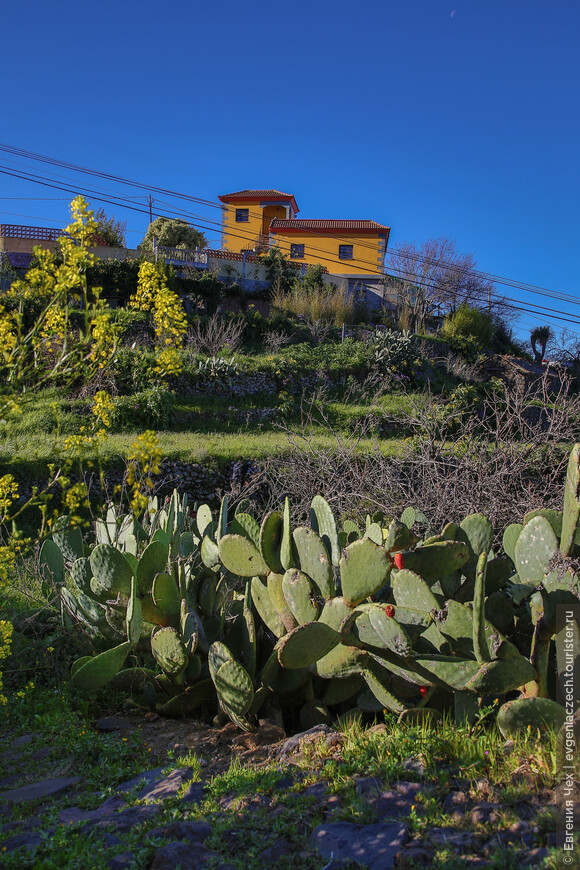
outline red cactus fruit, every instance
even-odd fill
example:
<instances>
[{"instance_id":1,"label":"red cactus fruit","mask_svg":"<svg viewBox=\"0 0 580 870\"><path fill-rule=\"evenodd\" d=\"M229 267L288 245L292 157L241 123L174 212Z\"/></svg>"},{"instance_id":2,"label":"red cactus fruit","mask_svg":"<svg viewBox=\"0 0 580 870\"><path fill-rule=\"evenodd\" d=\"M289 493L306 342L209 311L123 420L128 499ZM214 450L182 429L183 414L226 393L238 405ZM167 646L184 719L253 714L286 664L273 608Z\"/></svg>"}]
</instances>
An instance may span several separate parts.
<instances>
[{"instance_id":1,"label":"red cactus fruit","mask_svg":"<svg viewBox=\"0 0 580 870\"><path fill-rule=\"evenodd\" d=\"M403 564L404 560L403 557L403 553L399 552L398 552L394 554L394 560L395 566L399 569L403 569L404 565Z\"/></svg>"},{"instance_id":2,"label":"red cactus fruit","mask_svg":"<svg viewBox=\"0 0 580 870\"><path fill-rule=\"evenodd\" d=\"M429 690L427 686L421 686L419 690L422 697L425 697L427 694Z\"/></svg>"},{"instance_id":3,"label":"red cactus fruit","mask_svg":"<svg viewBox=\"0 0 580 870\"><path fill-rule=\"evenodd\" d=\"M385 610L386 616L390 618L395 616L395 607L391 604L389 604L385 606Z\"/></svg>"}]
</instances>

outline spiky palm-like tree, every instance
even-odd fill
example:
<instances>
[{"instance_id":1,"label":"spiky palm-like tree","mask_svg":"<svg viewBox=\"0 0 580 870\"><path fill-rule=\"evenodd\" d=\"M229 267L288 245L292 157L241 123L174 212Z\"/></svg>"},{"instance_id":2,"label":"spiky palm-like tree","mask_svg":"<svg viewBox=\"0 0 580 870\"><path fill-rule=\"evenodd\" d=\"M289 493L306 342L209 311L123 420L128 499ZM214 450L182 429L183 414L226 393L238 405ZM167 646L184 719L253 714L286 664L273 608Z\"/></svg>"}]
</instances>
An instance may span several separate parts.
<instances>
[{"instance_id":1,"label":"spiky palm-like tree","mask_svg":"<svg viewBox=\"0 0 580 870\"><path fill-rule=\"evenodd\" d=\"M532 329L530 336L530 340L536 363L540 363L541 364L545 356L546 347L553 335L552 329L548 326L542 326Z\"/></svg>"}]
</instances>

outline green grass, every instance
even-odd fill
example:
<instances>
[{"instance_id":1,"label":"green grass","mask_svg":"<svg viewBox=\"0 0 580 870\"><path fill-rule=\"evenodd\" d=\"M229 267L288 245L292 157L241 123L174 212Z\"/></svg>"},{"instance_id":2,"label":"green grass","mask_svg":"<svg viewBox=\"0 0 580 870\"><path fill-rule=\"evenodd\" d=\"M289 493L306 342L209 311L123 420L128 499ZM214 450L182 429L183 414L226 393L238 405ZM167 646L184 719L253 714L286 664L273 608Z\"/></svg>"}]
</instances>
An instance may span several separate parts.
<instances>
[{"instance_id":1,"label":"green grass","mask_svg":"<svg viewBox=\"0 0 580 870\"><path fill-rule=\"evenodd\" d=\"M276 865L282 870L299 867L309 870L322 870L327 860L308 849L310 830L323 819L318 801L302 793L308 783L325 782L328 792L341 800L333 812L333 819L363 824L375 821L373 807L355 795L354 776L378 776L385 789L410 776L403 768L405 758L421 756L425 763L424 787L405 820L412 838L419 840L433 828L454 826L458 831L484 832L488 837L512 823L517 798L506 802L505 811L493 830L452 821L442 810L442 801L454 777L467 781L471 799L478 800L479 782L487 780L497 787L508 780L522 759L543 772L546 786L553 784L553 739L528 736L517 740L511 753L502 752L503 739L495 729L473 731L446 723L437 730L415 726L399 726L390 718L381 729L365 730L356 722L343 729L344 744L339 756L323 742L306 749L297 761L303 777L294 777L294 785L281 785L288 771L274 762L256 767L234 759L226 771L208 780L205 796L200 804L182 804L180 798L190 782L204 778L202 760L191 753L176 758L169 766L193 767L192 774L177 796L164 802L157 817L134 828L116 845L106 847L102 833L88 832L81 823L60 826L59 815L68 805L95 810L115 789L116 785L155 765L139 729L127 737L94 731L94 718L121 705L122 698L101 690L88 701L65 684L54 689L38 687L13 700L3 728L3 746L17 735L33 731L39 735L40 745L52 750L47 759L36 763L32 757L39 744L23 748L19 766L35 779L58 771L83 778L75 793L66 793L41 804L20 806L15 817L23 819L38 811L44 828L55 827L54 835L45 839L32 853L1 854L2 866L10 870L27 866L51 870L62 867L95 870L120 852L132 851L135 870L148 866L161 839L149 840L146 832L173 821L209 821L213 831L205 845L238 870L263 870L262 851L283 837L293 845L293 853L281 857ZM458 870L469 865L443 844L433 850L433 866L445 870ZM518 849L498 849L489 856L490 867L519 869ZM546 835L555 829L555 812L541 808L537 818L536 842L544 844ZM557 853L553 850L543 867L557 868ZM0 761L0 777L11 772L10 762ZM135 792L127 796L129 805L139 805ZM0 830L0 851L2 842L14 832ZM256 796L265 796L262 806ZM531 796L521 793L517 800ZM221 802L227 796L228 806Z\"/></svg>"},{"instance_id":2,"label":"green grass","mask_svg":"<svg viewBox=\"0 0 580 870\"><path fill-rule=\"evenodd\" d=\"M282 455L289 447L287 431L298 433L301 427L301 413L298 405L285 417L276 407L277 395L240 398L178 397L175 411L197 415L192 421L175 430L159 431L160 446L166 458L208 464L222 464L240 459L261 460L271 455ZM87 402L80 400L72 402L58 397L55 391L48 391L30 399L21 413L0 425L0 470L33 477L45 471L46 464L55 461L61 453L63 440L67 435L78 432L81 425L91 426L92 418L86 412ZM393 394L379 399L373 408L361 403L346 403L336 398L323 402L322 408L331 426L346 435L376 407L376 414L394 413L409 405L411 398L402 394ZM99 452L105 467L121 466L142 427L110 434ZM331 450L336 440L316 410L313 414L312 443L317 447ZM246 411L273 407L275 412L271 420L246 424L238 417ZM400 449L403 439L380 439L379 445L385 455L392 455ZM356 445L360 453L374 449L374 440L366 437ZM83 454L86 461L96 462L98 457L96 449L88 449Z\"/></svg>"}]
</instances>

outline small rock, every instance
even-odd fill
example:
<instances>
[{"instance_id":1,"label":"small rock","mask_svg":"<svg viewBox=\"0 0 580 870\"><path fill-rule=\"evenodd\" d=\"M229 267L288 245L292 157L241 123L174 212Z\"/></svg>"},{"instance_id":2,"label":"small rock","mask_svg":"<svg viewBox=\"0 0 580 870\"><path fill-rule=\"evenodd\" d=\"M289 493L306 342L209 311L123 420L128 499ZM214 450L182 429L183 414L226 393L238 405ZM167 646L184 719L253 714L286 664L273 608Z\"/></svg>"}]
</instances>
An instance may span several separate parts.
<instances>
[{"instance_id":1,"label":"small rock","mask_svg":"<svg viewBox=\"0 0 580 870\"><path fill-rule=\"evenodd\" d=\"M153 829L146 834L147 838L161 838L193 844L203 843L212 833L211 825L205 822L184 822L176 821L162 827Z\"/></svg>"},{"instance_id":2,"label":"small rock","mask_svg":"<svg viewBox=\"0 0 580 870\"><path fill-rule=\"evenodd\" d=\"M312 797L316 799L322 798L328 794L328 782L318 782L309 785L305 787L301 794L302 796L307 797Z\"/></svg>"},{"instance_id":3,"label":"small rock","mask_svg":"<svg viewBox=\"0 0 580 870\"><path fill-rule=\"evenodd\" d=\"M370 800L375 800L381 792L383 785L382 780L377 777L370 776L366 777L355 777L355 792L356 796Z\"/></svg>"},{"instance_id":4,"label":"small rock","mask_svg":"<svg viewBox=\"0 0 580 870\"><path fill-rule=\"evenodd\" d=\"M518 834L523 835L530 832L530 825L525 822L520 820L515 822L509 826L507 830L514 834Z\"/></svg>"},{"instance_id":5,"label":"small rock","mask_svg":"<svg viewBox=\"0 0 580 870\"><path fill-rule=\"evenodd\" d=\"M395 788L381 793L375 805L376 814L379 819L385 819L389 818L396 819L402 816L407 816L411 811L412 807L416 802L418 793L424 788L421 783L413 783L402 781Z\"/></svg>"},{"instance_id":6,"label":"small rock","mask_svg":"<svg viewBox=\"0 0 580 870\"><path fill-rule=\"evenodd\" d=\"M468 815L469 821L473 824L493 824L498 822L500 818L501 805L499 804L482 801L474 806Z\"/></svg>"},{"instance_id":7,"label":"small rock","mask_svg":"<svg viewBox=\"0 0 580 870\"><path fill-rule=\"evenodd\" d=\"M138 799L144 800L148 803L153 801L162 800L175 796L181 788L185 780L190 779L193 773L192 768L176 768L160 780L144 787L137 795Z\"/></svg>"},{"instance_id":8,"label":"small rock","mask_svg":"<svg viewBox=\"0 0 580 870\"><path fill-rule=\"evenodd\" d=\"M201 803L203 800L206 787L204 783L200 782L191 782L186 791L182 797L182 801L188 803Z\"/></svg>"},{"instance_id":9,"label":"small rock","mask_svg":"<svg viewBox=\"0 0 580 870\"><path fill-rule=\"evenodd\" d=\"M97 720L96 727L99 731L113 732L117 731L124 732L132 732L134 729L134 725L127 719L112 715L114 716L103 717Z\"/></svg>"},{"instance_id":10,"label":"small rock","mask_svg":"<svg viewBox=\"0 0 580 870\"><path fill-rule=\"evenodd\" d=\"M397 870L412 870L418 866L432 866L433 858L433 853L422 847L422 846L410 844L396 855L396 864Z\"/></svg>"},{"instance_id":11,"label":"small rock","mask_svg":"<svg viewBox=\"0 0 580 870\"><path fill-rule=\"evenodd\" d=\"M261 808L269 808L272 804L272 800L269 796L265 795L255 795L247 804L248 807Z\"/></svg>"},{"instance_id":12,"label":"small rock","mask_svg":"<svg viewBox=\"0 0 580 870\"><path fill-rule=\"evenodd\" d=\"M159 811L159 806L133 806L107 816L96 824L96 827L112 826L117 833L125 833L131 830L137 825L150 821Z\"/></svg>"},{"instance_id":13,"label":"small rock","mask_svg":"<svg viewBox=\"0 0 580 870\"><path fill-rule=\"evenodd\" d=\"M2 842L2 849L9 853L21 849L34 849L39 845L42 839L42 835L38 833L23 832L7 839Z\"/></svg>"},{"instance_id":14,"label":"small rock","mask_svg":"<svg viewBox=\"0 0 580 870\"><path fill-rule=\"evenodd\" d=\"M94 810L84 810L77 807L71 807L64 810L60 813L59 820L62 824L72 824L82 822L89 823L101 821L105 817L117 811L122 807L125 806L125 802L119 798L113 798L107 800L102 806Z\"/></svg>"},{"instance_id":15,"label":"small rock","mask_svg":"<svg viewBox=\"0 0 580 870\"><path fill-rule=\"evenodd\" d=\"M52 755L53 751L53 747L46 747L41 749L40 749L33 753L31 757L34 761L40 761Z\"/></svg>"},{"instance_id":16,"label":"small rock","mask_svg":"<svg viewBox=\"0 0 580 870\"><path fill-rule=\"evenodd\" d=\"M0 792L0 801L9 802L26 802L39 799L57 794L81 782L81 777L57 777L26 784L18 788Z\"/></svg>"},{"instance_id":17,"label":"small rock","mask_svg":"<svg viewBox=\"0 0 580 870\"><path fill-rule=\"evenodd\" d=\"M195 849L192 849L190 844L179 842L173 842L158 848L155 852L150 870L174 870L179 866L181 870L198 870L205 865L204 859L213 854L202 845L197 844Z\"/></svg>"},{"instance_id":18,"label":"small rock","mask_svg":"<svg viewBox=\"0 0 580 870\"><path fill-rule=\"evenodd\" d=\"M463 818L467 811L467 808L470 802L468 797L463 791L451 791L444 800L442 807L444 813L449 816L455 821L459 821Z\"/></svg>"},{"instance_id":19,"label":"small rock","mask_svg":"<svg viewBox=\"0 0 580 870\"><path fill-rule=\"evenodd\" d=\"M506 829L499 832L487 842L483 848L483 852L486 856L490 856L497 850L524 843L529 846L531 845L531 836L523 834L522 832L516 832Z\"/></svg>"},{"instance_id":20,"label":"small rock","mask_svg":"<svg viewBox=\"0 0 580 870\"><path fill-rule=\"evenodd\" d=\"M125 870L134 866L135 856L132 852L126 851L116 855L108 861L107 867L111 870Z\"/></svg>"},{"instance_id":21,"label":"small rock","mask_svg":"<svg viewBox=\"0 0 580 870\"><path fill-rule=\"evenodd\" d=\"M262 862L265 867L269 867L276 866L280 858L287 854L295 851L295 845L289 840L285 838L282 838L278 840L271 846L267 848L258 855L258 860Z\"/></svg>"},{"instance_id":22,"label":"small rock","mask_svg":"<svg viewBox=\"0 0 580 870\"><path fill-rule=\"evenodd\" d=\"M358 825L340 822L317 825L310 838L310 846L317 849L324 856L333 857L335 861L349 861L358 862L366 866L371 870L390 870L394 865L394 858L408 838L407 827L398 823L380 823L365 825Z\"/></svg>"},{"instance_id":23,"label":"small rock","mask_svg":"<svg viewBox=\"0 0 580 870\"><path fill-rule=\"evenodd\" d=\"M239 795L228 793L220 798L219 803L220 808L225 810L229 810L233 809L237 806L241 799Z\"/></svg>"},{"instance_id":24,"label":"small rock","mask_svg":"<svg viewBox=\"0 0 580 870\"><path fill-rule=\"evenodd\" d=\"M407 772L415 773L418 776L422 776L425 774L426 768L424 761L420 758L409 757L409 758L403 760L402 765L403 769Z\"/></svg>"},{"instance_id":25,"label":"small rock","mask_svg":"<svg viewBox=\"0 0 580 870\"><path fill-rule=\"evenodd\" d=\"M477 846L478 838L470 832L458 831L455 828L445 827L443 828L437 828L427 829L425 833L426 838L434 845L444 845L452 847L457 852L471 851Z\"/></svg>"},{"instance_id":26,"label":"small rock","mask_svg":"<svg viewBox=\"0 0 580 870\"><path fill-rule=\"evenodd\" d=\"M301 748L302 744L315 742L323 740L327 736L337 733L328 725L318 725L306 731L297 734L285 741L280 750L280 757L284 757L293 752Z\"/></svg>"},{"instance_id":27,"label":"small rock","mask_svg":"<svg viewBox=\"0 0 580 870\"><path fill-rule=\"evenodd\" d=\"M12 741L11 746L13 748L21 747L30 744L36 740L41 738L42 734L33 732L34 733L29 733L16 738Z\"/></svg>"},{"instance_id":28,"label":"small rock","mask_svg":"<svg viewBox=\"0 0 580 870\"><path fill-rule=\"evenodd\" d=\"M120 784L116 787L116 791L127 792L139 787L143 787L159 781L163 778L163 773L164 767L158 767L147 771L145 771L133 778Z\"/></svg>"}]
</instances>

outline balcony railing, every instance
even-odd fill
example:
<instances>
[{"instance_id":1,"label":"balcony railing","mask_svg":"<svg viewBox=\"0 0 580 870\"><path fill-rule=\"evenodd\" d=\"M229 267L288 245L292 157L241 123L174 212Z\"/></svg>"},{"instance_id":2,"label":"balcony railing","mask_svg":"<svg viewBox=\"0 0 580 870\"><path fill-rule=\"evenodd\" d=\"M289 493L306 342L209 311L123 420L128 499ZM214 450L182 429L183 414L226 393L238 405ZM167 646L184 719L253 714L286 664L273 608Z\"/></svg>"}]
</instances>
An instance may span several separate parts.
<instances>
[{"instance_id":1,"label":"balcony railing","mask_svg":"<svg viewBox=\"0 0 580 870\"><path fill-rule=\"evenodd\" d=\"M187 265L208 265L208 255L207 251L196 249L187 249L175 247L167 247L157 245L154 250L156 260L160 258L172 263Z\"/></svg>"}]
</instances>

